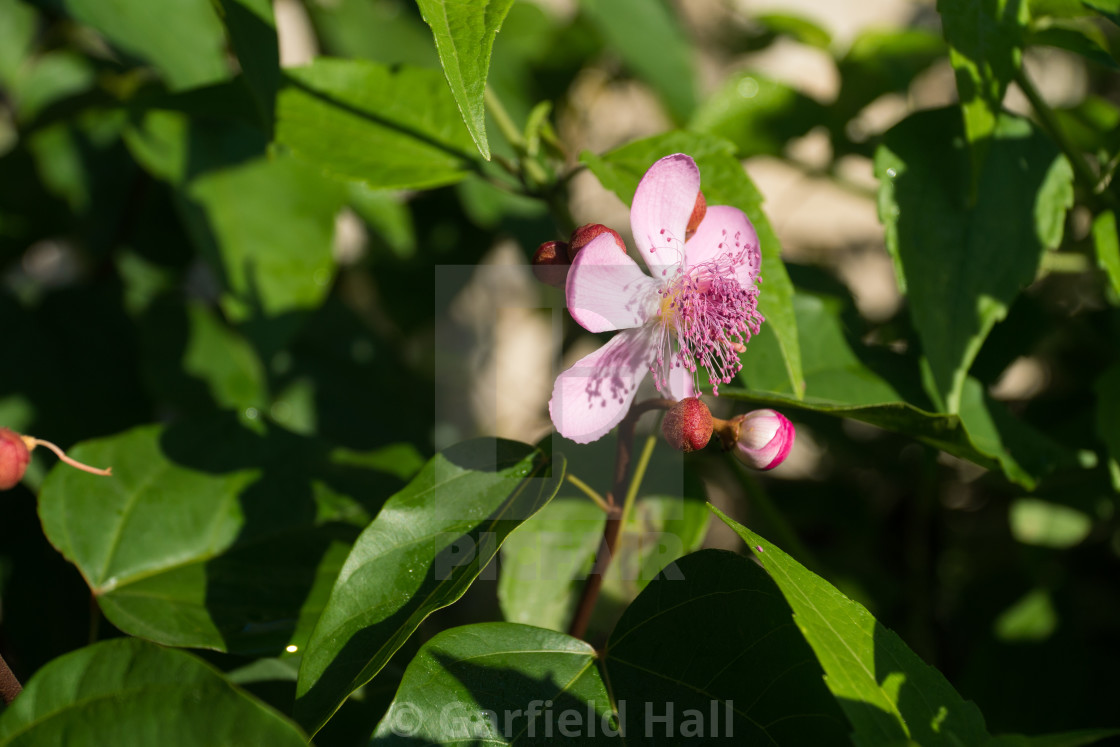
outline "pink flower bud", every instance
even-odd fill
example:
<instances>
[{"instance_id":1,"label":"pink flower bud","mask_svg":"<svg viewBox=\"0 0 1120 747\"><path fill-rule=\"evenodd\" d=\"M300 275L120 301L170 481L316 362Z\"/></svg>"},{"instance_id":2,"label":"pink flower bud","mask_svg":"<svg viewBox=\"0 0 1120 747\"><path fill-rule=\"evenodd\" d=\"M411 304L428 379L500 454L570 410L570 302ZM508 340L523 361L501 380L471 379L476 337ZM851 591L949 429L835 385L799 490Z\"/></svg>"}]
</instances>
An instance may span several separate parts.
<instances>
[{"instance_id":1,"label":"pink flower bud","mask_svg":"<svg viewBox=\"0 0 1120 747\"><path fill-rule=\"evenodd\" d=\"M678 450L687 453L704 448L708 444L713 432L713 419L709 408L696 397L681 400L668 411L662 423L662 432L668 443Z\"/></svg>"},{"instance_id":2,"label":"pink flower bud","mask_svg":"<svg viewBox=\"0 0 1120 747\"><path fill-rule=\"evenodd\" d=\"M786 459L795 439L795 428L787 418L774 410L763 409L751 412L734 420L739 429L737 439L734 445L736 456L747 465L757 470L769 470L775 468Z\"/></svg>"},{"instance_id":3,"label":"pink flower bud","mask_svg":"<svg viewBox=\"0 0 1120 747\"><path fill-rule=\"evenodd\" d=\"M532 260L532 271L539 281L558 288L564 288L570 264L568 257L568 246L565 242L553 241L548 241L541 244L536 251Z\"/></svg>"},{"instance_id":4,"label":"pink flower bud","mask_svg":"<svg viewBox=\"0 0 1120 747\"><path fill-rule=\"evenodd\" d=\"M10 489L20 482L30 461L30 452L22 437L14 432L7 428L0 428L0 490L6 490Z\"/></svg>"},{"instance_id":5,"label":"pink flower bud","mask_svg":"<svg viewBox=\"0 0 1120 747\"><path fill-rule=\"evenodd\" d=\"M601 224L586 224L574 230L569 240L568 255L569 260L574 261L577 254L589 243L603 233L610 233L621 252L626 255L626 247L620 233Z\"/></svg>"}]
</instances>

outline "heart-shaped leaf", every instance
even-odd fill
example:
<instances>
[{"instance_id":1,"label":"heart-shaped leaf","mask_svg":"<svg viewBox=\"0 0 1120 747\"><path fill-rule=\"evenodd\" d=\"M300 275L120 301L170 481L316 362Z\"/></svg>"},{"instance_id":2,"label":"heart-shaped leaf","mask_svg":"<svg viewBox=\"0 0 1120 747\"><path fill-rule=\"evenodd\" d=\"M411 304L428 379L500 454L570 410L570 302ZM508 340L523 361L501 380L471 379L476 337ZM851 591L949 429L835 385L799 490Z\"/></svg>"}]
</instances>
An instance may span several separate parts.
<instances>
[{"instance_id":1,"label":"heart-shaped leaf","mask_svg":"<svg viewBox=\"0 0 1120 747\"><path fill-rule=\"evenodd\" d=\"M12 705L0 714L0 746L53 745L85 746L158 744L167 747L195 747L202 745L268 744L272 747L300 746L309 743L298 727L268 706L235 687L215 669L189 653L160 647L134 638L121 638L95 644L52 660L35 674Z\"/></svg>"},{"instance_id":2,"label":"heart-shaped leaf","mask_svg":"<svg viewBox=\"0 0 1120 747\"><path fill-rule=\"evenodd\" d=\"M812 573L775 546L713 507L713 511L746 542L793 610L793 619L825 671L827 685L849 718L859 744L888 745L913 741L923 745L982 744L988 737L983 717L974 704L963 699L941 673L927 665L893 632L881 625L863 606L846 597L828 582Z\"/></svg>"}]
</instances>

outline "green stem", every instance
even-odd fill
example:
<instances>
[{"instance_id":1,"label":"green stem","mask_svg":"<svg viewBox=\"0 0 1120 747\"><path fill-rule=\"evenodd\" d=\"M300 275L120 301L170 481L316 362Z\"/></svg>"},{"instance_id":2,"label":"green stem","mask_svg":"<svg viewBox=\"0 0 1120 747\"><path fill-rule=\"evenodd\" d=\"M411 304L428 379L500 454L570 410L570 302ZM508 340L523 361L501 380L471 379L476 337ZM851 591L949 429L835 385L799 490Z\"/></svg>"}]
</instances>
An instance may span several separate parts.
<instances>
[{"instance_id":1,"label":"green stem","mask_svg":"<svg viewBox=\"0 0 1120 747\"><path fill-rule=\"evenodd\" d=\"M502 134L518 154L518 164L522 173L522 181L535 192L539 187L549 184L550 180L542 165L533 158L527 156L528 145L522 133L515 124L497 95L492 88L486 87L484 94L484 101L487 108Z\"/></svg>"},{"instance_id":2,"label":"green stem","mask_svg":"<svg viewBox=\"0 0 1120 747\"><path fill-rule=\"evenodd\" d=\"M611 508L598 492L593 489L586 483L571 473L567 473L565 477L571 484L582 492L595 503L605 512L610 512Z\"/></svg>"},{"instance_id":3,"label":"green stem","mask_svg":"<svg viewBox=\"0 0 1120 747\"><path fill-rule=\"evenodd\" d=\"M1060 148L1070 162L1076 178L1095 196L1100 197L1112 207L1116 207L1114 199L1107 193L1099 193L1100 179L1090 166L1083 153L1070 141L1050 107L1041 96L1021 65L1016 72L1015 80L1029 101L1041 126Z\"/></svg>"},{"instance_id":4,"label":"green stem","mask_svg":"<svg viewBox=\"0 0 1120 747\"><path fill-rule=\"evenodd\" d=\"M650 461L656 442L656 436L651 433L647 438L630 482L622 509L621 516L621 527L625 527Z\"/></svg>"},{"instance_id":5,"label":"green stem","mask_svg":"<svg viewBox=\"0 0 1120 747\"><path fill-rule=\"evenodd\" d=\"M773 531L775 543L794 557L809 570L815 570L821 567L812 552L803 544L781 512L777 509L760 483L744 464L733 458L732 461L736 468L752 506L756 509L766 523Z\"/></svg>"}]
</instances>

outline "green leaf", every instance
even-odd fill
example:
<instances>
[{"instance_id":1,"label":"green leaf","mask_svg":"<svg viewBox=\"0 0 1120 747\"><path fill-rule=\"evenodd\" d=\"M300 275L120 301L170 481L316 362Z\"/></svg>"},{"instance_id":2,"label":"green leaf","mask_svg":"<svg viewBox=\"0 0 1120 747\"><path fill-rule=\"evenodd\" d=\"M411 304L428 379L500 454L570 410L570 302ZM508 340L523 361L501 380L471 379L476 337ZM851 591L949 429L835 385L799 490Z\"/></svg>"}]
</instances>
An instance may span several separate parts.
<instances>
[{"instance_id":1,"label":"green leaf","mask_svg":"<svg viewBox=\"0 0 1120 747\"><path fill-rule=\"evenodd\" d=\"M1014 419L1000 404L988 399L974 379L966 380L960 416L933 413L911 370L911 362L882 348L866 346L859 342L860 330L848 330L843 319L852 310L837 297L798 291L793 302L800 336L807 394L802 400L791 396L773 339L764 333L751 342L751 353L745 357L741 377L750 387L750 392L721 387L721 395L762 407L819 413L858 420L911 437L982 466L1002 471L1009 480L1033 489L1037 478L1072 460L1072 455L1021 421Z\"/></svg>"},{"instance_id":2,"label":"green leaf","mask_svg":"<svg viewBox=\"0 0 1120 747\"><path fill-rule=\"evenodd\" d=\"M1111 211L1103 211L1094 220L1092 226L1092 233L1097 259L1098 266L1104 271L1115 298L1120 299L1120 238L1118 234L1115 214Z\"/></svg>"},{"instance_id":3,"label":"green leaf","mask_svg":"<svg viewBox=\"0 0 1120 747\"><path fill-rule=\"evenodd\" d=\"M9 89L13 87L34 45L38 22L36 10L20 0L0 0L0 83Z\"/></svg>"},{"instance_id":4,"label":"green leaf","mask_svg":"<svg viewBox=\"0 0 1120 747\"><path fill-rule=\"evenodd\" d=\"M211 0L165 0L157 4L146 0L53 0L53 4L79 21L92 27L105 36L108 41L128 55L132 55L152 64L162 73L170 88L176 90L195 87L231 77L225 58L225 36Z\"/></svg>"},{"instance_id":5,"label":"green leaf","mask_svg":"<svg viewBox=\"0 0 1120 747\"><path fill-rule=\"evenodd\" d=\"M790 610L764 572L748 559L727 551L707 550L681 558L675 565L676 575L654 579L623 615L599 659L588 644L560 633L511 623L473 625L445 631L428 642L409 665L393 705L375 733L376 743L460 744L471 738L497 744L518 744L553 738L578 739L581 744L617 744L619 727L631 739L681 744L732 738L739 744L818 745L847 744L848 725L826 688L812 651L790 623ZM528 716L535 700L539 716Z\"/></svg>"},{"instance_id":6,"label":"green leaf","mask_svg":"<svg viewBox=\"0 0 1120 747\"><path fill-rule=\"evenodd\" d=\"M484 95L494 40L514 0L472 0L416 0L423 18L432 30L444 72L465 123L479 151L486 160L490 160L490 151L486 136Z\"/></svg>"},{"instance_id":7,"label":"green leaf","mask_svg":"<svg viewBox=\"0 0 1120 747\"><path fill-rule=\"evenodd\" d=\"M1078 544L1087 537L1092 527L1092 520L1087 514L1070 507L1033 498L1019 498L1012 502L1009 517L1013 536L1020 542L1031 545L1055 548L1068 548Z\"/></svg>"},{"instance_id":8,"label":"green leaf","mask_svg":"<svg viewBox=\"0 0 1120 747\"><path fill-rule=\"evenodd\" d=\"M678 122L688 121L696 102L692 48L682 31L682 25L664 0L580 0L580 8L602 37L609 49L616 51L624 63L640 78L660 94L673 118Z\"/></svg>"},{"instance_id":9,"label":"green leaf","mask_svg":"<svg viewBox=\"0 0 1120 747\"><path fill-rule=\"evenodd\" d=\"M271 131L276 96L280 81L279 47L272 2L268 0L217 0L217 5L243 73L260 114L260 120L267 130Z\"/></svg>"},{"instance_id":10,"label":"green leaf","mask_svg":"<svg viewBox=\"0 0 1120 747\"><path fill-rule=\"evenodd\" d=\"M98 643L62 656L47 664L34 675L17 699L0 716L0 746L66 745L75 747L156 743L170 747L195 747L199 745L269 744L278 747L307 745L307 739L295 725L268 706L234 686L215 669L187 652L165 649L137 639L123 638Z\"/></svg>"},{"instance_id":11,"label":"green leaf","mask_svg":"<svg viewBox=\"0 0 1120 747\"><path fill-rule=\"evenodd\" d=\"M790 606L775 592L773 582L751 559L722 550L703 550L676 561L674 575L667 574L652 582L625 612L607 641L604 658L613 700L630 704L653 703L653 714L663 716L669 703L677 717L675 733L666 733L664 725L642 720L642 714L628 713L628 720L638 720L629 733L665 736L669 743L684 743L680 736L727 737L731 720L736 744L849 745L843 714L829 694L820 667L810 649L790 621ZM692 735L679 731L688 708L703 714L704 733ZM713 702L731 710L711 720Z\"/></svg>"},{"instance_id":12,"label":"green leaf","mask_svg":"<svg viewBox=\"0 0 1120 747\"><path fill-rule=\"evenodd\" d=\"M754 20L764 26L773 33L786 35L803 44L824 50L828 50L832 40L828 31L819 25L801 16L783 13L761 13L754 16Z\"/></svg>"},{"instance_id":13,"label":"green leaf","mask_svg":"<svg viewBox=\"0 0 1120 747\"><path fill-rule=\"evenodd\" d=\"M971 147L972 161L972 177L970 195L980 195L980 172L986 157L989 138L995 137L1005 91L1020 66L1022 38L1028 15L1027 3L1023 0L938 0L937 6L941 16L944 35L950 46L950 59L955 71L959 97L964 116L965 134Z\"/></svg>"},{"instance_id":14,"label":"green leaf","mask_svg":"<svg viewBox=\"0 0 1120 747\"><path fill-rule=\"evenodd\" d=\"M1100 32L1095 26L1090 26L1091 32L1078 26L1068 26L1051 25L1033 30L1025 38L1026 45L1037 45L1050 46L1075 53L1105 68L1115 71L1120 70L1120 66L1101 42L1103 38L1092 38Z\"/></svg>"},{"instance_id":15,"label":"green leaf","mask_svg":"<svg viewBox=\"0 0 1120 747\"><path fill-rule=\"evenodd\" d=\"M962 699L941 673L925 664L896 634L883 626L861 605L844 596L828 582L809 571L773 545L713 507L713 511L752 548L756 560L768 572L793 610L793 619L825 671L827 685L854 727L856 741L861 744L898 744L909 740L924 745L982 744L988 737L983 717L975 705Z\"/></svg>"},{"instance_id":16,"label":"green leaf","mask_svg":"<svg viewBox=\"0 0 1120 747\"><path fill-rule=\"evenodd\" d=\"M735 144L741 157L763 154L781 155L789 139L805 134L822 120L825 109L820 104L791 87L753 72L744 72L729 77L723 85L699 107L689 125L689 129L725 138Z\"/></svg>"},{"instance_id":17,"label":"green leaf","mask_svg":"<svg viewBox=\"0 0 1120 747\"><path fill-rule=\"evenodd\" d=\"M271 159L259 159L221 170L210 171L192 180L184 192L202 211L188 213L188 226L193 229L193 237L218 271L228 293L223 298L224 311L237 321L257 316L276 316L288 311L317 307L328 293L335 269L332 248L335 215L345 200L344 186L321 176L316 169L290 156Z\"/></svg>"},{"instance_id":18,"label":"green leaf","mask_svg":"<svg viewBox=\"0 0 1120 747\"><path fill-rule=\"evenodd\" d=\"M248 653L280 653L289 643L303 647L349 548L370 514L347 494L389 489L401 483L367 470L336 463L324 445L269 426L257 435L227 417L167 427L143 426L117 436L83 443L70 452L77 460L113 468L113 477L96 477L62 466L51 471L42 487L38 508L45 533L55 547L80 570L108 620L125 632L166 644Z\"/></svg>"},{"instance_id":19,"label":"green leaf","mask_svg":"<svg viewBox=\"0 0 1120 747\"><path fill-rule=\"evenodd\" d=\"M277 100L276 139L302 157L327 171L380 188L410 188L433 187L456 182L475 167L469 153L476 151L471 135L463 125L455 100L438 71L403 67L394 69L367 61L320 59L308 67L288 70Z\"/></svg>"},{"instance_id":20,"label":"green leaf","mask_svg":"<svg viewBox=\"0 0 1120 747\"><path fill-rule=\"evenodd\" d=\"M1094 388L1097 396L1096 419L1096 431L1107 449L1107 457L1114 490L1120 493L1120 364L1116 364L1103 373L1097 380Z\"/></svg>"},{"instance_id":21,"label":"green leaf","mask_svg":"<svg viewBox=\"0 0 1120 747\"><path fill-rule=\"evenodd\" d=\"M704 194L708 205L732 205L744 211L753 223L759 236L762 260L759 308L778 340L792 391L801 394L805 389L796 321L792 307L793 287L781 258L780 243L762 208L762 197L735 157L734 146L721 138L695 133L673 132L625 145L600 157L588 152L581 154L581 161L589 167L603 185L629 204L641 178L656 160L666 155L682 152L693 157L700 169Z\"/></svg>"},{"instance_id":22,"label":"green leaf","mask_svg":"<svg viewBox=\"0 0 1120 747\"><path fill-rule=\"evenodd\" d=\"M879 211L887 230L887 242L899 281L909 297L909 307L931 374L929 394L947 412L957 412L967 371L994 324L1003 318L1021 289L1035 278L1043 252L1060 244L1066 211L1073 199L1072 169L1050 140L1025 120L1003 115L991 133L988 156L979 172L979 189L975 202L968 202L969 162L954 109L944 109L913 114L887 133L875 159L876 174L880 178Z\"/></svg>"},{"instance_id":23,"label":"green leaf","mask_svg":"<svg viewBox=\"0 0 1120 747\"><path fill-rule=\"evenodd\" d=\"M586 498L557 498L521 527L502 545L502 571L497 588L503 616L509 621L562 631L567 631L584 583L600 545L605 519L604 511ZM697 550L702 544L710 515L702 502L674 496L644 496L636 501L620 532L614 558L603 581L600 606L623 608L665 567L687 553Z\"/></svg>"},{"instance_id":24,"label":"green leaf","mask_svg":"<svg viewBox=\"0 0 1120 747\"><path fill-rule=\"evenodd\" d=\"M993 631L996 638L1004 642L1035 642L1047 640L1058 626L1058 618L1048 592L1044 589L1039 588L1032 590L1001 613L993 622Z\"/></svg>"},{"instance_id":25,"label":"green leaf","mask_svg":"<svg viewBox=\"0 0 1120 747\"><path fill-rule=\"evenodd\" d=\"M1087 7L1092 9L1110 20L1115 24L1120 25L1120 0L1082 0L1083 4Z\"/></svg>"},{"instance_id":26,"label":"green leaf","mask_svg":"<svg viewBox=\"0 0 1120 747\"><path fill-rule=\"evenodd\" d=\"M566 711L579 712L581 723L594 726L597 734L610 727L611 701L595 666L596 652L589 644L561 633L511 623L485 623L446 630L425 644L409 664L394 702L372 736L371 744L463 744L475 739L490 744L508 744L563 737L588 736L588 730L561 730L553 715ZM534 705L543 713L547 702L551 712L532 719L526 713Z\"/></svg>"},{"instance_id":27,"label":"green leaf","mask_svg":"<svg viewBox=\"0 0 1120 747\"><path fill-rule=\"evenodd\" d=\"M301 666L295 709L296 718L312 732L317 731L353 691L370 680L429 614L458 600L497 553L506 536L553 498L565 471L562 458L553 464L541 451L511 441L480 439L459 444L436 455L408 486L392 497L356 542L342 570L306 650Z\"/></svg>"}]
</instances>

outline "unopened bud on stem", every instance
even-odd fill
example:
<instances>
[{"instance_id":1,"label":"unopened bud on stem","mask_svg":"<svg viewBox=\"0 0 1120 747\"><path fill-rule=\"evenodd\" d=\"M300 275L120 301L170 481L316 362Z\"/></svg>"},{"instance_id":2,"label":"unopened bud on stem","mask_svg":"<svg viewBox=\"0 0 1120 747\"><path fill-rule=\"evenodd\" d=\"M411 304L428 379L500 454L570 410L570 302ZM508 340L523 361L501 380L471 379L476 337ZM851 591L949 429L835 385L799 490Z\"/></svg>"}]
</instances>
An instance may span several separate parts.
<instances>
[{"instance_id":1,"label":"unopened bud on stem","mask_svg":"<svg viewBox=\"0 0 1120 747\"><path fill-rule=\"evenodd\" d=\"M714 420L714 430L720 437L725 450L734 450L736 457L749 467L760 470L770 470L781 464L789 454L796 436L795 428L787 418L774 410L761 409L727 420Z\"/></svg>"},{"instance_id":2,"label":"unopened bud on stem","mask_svg":"<svg viewBox=\"0 0 1120 747\"><path fill-rule=\"evenodd\" d=\"M20 482L30 461L30 452L37 446L44 446L56 454L61 461L77 469L94 474L104 476L111 476L111 469L100 469L81 463L67 456L61 448L50 442L32 437L18 434L7 428L0 428L0 490L10 489Z\"/></svg>"},{"instance_id":3,"label":"unopened bud on stem","mask_svg":"<svg viewBox=\"0 0 1120 747\"><path fill-rule=\"evenodd\" d=\"M620 233L601 224L586 224L576 229L571 235L568 246L568 258L573 262L579 252L594 239L605 233L610 233L622 254L626 254L626 247Z\"/></svg>"},{"instance_id":4,"label":"unopened bud on stem","mask_svg":"<svg viewBox=\"0 0 1120 747\"><path fill-rule=\"evenodd\" d=\"M541 244L536 251L532 260L532 271L539 281L554 287L564 288L570 264L568 257L568 244L558 241L548 241Z\"/></svg>"},{"instance_id":5,"label":"unopened bud on stem","mask_svg":"<svg viewBox=\"0 0 1120 747\"><path fill-rule=\"evenodd\" d=\"M691 397L680 401L667 412L662 423L662 432L667 442L678 450L687 453L702 449L708 444L713 432L713 418L708 407L697 398Z\"/></svg>"}]
</instances>

